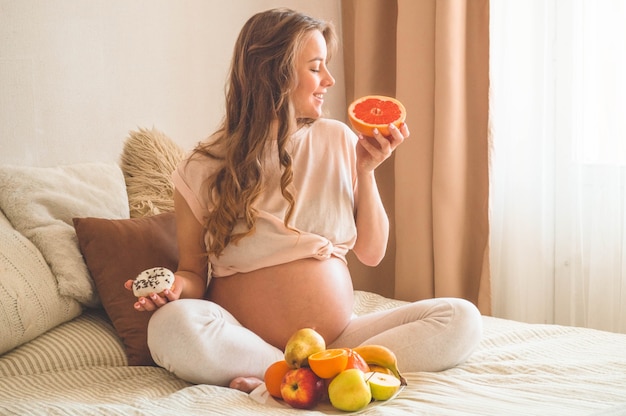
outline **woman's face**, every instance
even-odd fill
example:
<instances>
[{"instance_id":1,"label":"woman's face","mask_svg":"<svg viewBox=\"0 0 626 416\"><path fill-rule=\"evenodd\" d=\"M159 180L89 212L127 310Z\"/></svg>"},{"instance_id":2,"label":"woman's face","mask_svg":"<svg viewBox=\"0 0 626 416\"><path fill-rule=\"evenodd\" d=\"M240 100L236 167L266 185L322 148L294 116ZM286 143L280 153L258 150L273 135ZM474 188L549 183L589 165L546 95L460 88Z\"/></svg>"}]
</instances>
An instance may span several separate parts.
<instances>
[{"instance_id":1,"label":"woman's face","mask_svg":"<svg viewBox=\"0 0 626 416\"><path fill-rule=\"evenodd\" d=\"M303 118L318 119L322 114L322 107L325 93L335 82L326 65L327 53L327 48L325 40L321 32L317 30L313 30L305 39L303 45L296 59L296 64L297 84L292 94L292 99L297 118Z\"/></svg>"}]
</instances>

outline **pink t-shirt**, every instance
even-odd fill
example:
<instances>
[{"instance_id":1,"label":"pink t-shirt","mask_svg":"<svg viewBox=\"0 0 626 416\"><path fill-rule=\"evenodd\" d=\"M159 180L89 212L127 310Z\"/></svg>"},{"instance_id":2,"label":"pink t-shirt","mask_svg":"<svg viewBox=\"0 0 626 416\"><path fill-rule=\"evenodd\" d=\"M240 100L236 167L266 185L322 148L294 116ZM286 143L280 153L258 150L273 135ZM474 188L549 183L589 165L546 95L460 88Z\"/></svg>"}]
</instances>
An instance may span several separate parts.
<instances>
[{"instance_id":1,"label":"pink t-shirt","mask_svg":"<svg viewBox=\"0 0 626 416\"><path fill-rule=\"evenodd\" d=\"M289 225L301 232L297 233L285 227L283 221L288 204L280 192L280 172L275 145L271 147L264 164L267 191L256 203L259 212L254 233L242 239L236 244L228 244L220 257L210 256L210 277L228 276L238 272L246 272L303 258L316 258L322 260L334 256L345 261L345 255L354 245L356 238L354 191L356 183L356 161L355 146L358 138L345 124L335 120L321 119L298 130L292 137L287 149L292 157L293 181L291 190L297 200ZM207 157L196 155L182 162L174 172L172 178L177 191L183 196L198 221L204 223L209 202L203 187L204 180L215 170L217 162ZM245 231L245 223L235 225L235 232ZM211 236L206 234L205 242L208 246Z\"/></svg>"}]
</instances>

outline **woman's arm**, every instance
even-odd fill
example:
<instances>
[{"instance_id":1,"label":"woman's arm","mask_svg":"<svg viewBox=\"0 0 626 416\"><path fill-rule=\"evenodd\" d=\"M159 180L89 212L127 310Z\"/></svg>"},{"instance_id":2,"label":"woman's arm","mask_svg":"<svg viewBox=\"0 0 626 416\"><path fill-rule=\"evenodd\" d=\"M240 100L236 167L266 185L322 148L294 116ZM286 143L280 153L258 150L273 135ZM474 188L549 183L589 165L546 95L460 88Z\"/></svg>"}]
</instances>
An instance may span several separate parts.
<instances>
[{"instance_id":1,"label":"woman's arm","mask_svg":"<svg viewBox=\"0 0 626 416\"><path fill-rule=\"evenodd\" d=\"M405 138L409 136L408 127L404 123L399 130L393 124L389 126L392 135L386 138L377 131L374 138L359 136L360 140L357 145L357 187L355 193L357 237L353 250L358 259L364 264L370 266L377 266L385 255L389 232L389 221L379 194L374 172L377 167L390 156L397 146L401 144Z\"/></svg>"},{"instance_id":2,"label":"woman's arm","mask_svg":"<svg viewBox=\"0 0 626 416\"><path fill-rule=\"evenodd\" d=\"M389 221L380 197L373 171L357 175L356 206L357 206L356 217L357 238L353 250L358 259L364 264L368 266L374 266L378 265L385 255L388 240L389 228Z\"/></svg>"},{"instance_id":3,"label":"woman's arm","mask_svg":"<svg viewBox=\"0 0 626 416\"><path fill-rule=\"evenodd\" d=\"M174 274L181 277L183 284L181 298L203 298L207 285L208 261L205 243L205 229L196 218L193 214L189 206L179 192L175 191L174 196L177 230L177 238L179 249L179 262L177 272Z\"/></svg>"},{"instance_id":4,"label":"woman's arm","mask_svg":"<svg viewBox=\"0 0 626 416\"><path fill-rule=\"evenodd\" d=\"M174 198L179 256L179 262L172 288L163 292L162 296L155 294L139 298L134 306L137 311L152 311L164 305L168 302L183 298L203 298L207 284L208 263L204 238L204 228L198 221L193 214L187 203L178 191L174 191ZM132 290L132 279L124 283L127 289Z\"/></svg>"}]
</instances>

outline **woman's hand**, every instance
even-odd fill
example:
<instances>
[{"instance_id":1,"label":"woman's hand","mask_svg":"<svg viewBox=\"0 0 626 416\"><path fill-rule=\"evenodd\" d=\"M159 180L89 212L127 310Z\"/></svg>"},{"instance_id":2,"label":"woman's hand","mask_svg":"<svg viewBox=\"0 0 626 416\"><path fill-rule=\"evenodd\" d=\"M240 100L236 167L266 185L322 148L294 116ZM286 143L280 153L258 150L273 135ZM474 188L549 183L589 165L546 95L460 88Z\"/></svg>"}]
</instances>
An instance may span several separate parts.
<instances>
[{"instance_id":1,"label":"woman's hand","mask_svg":"<svg viewBox=\"0 0 626 416\"><path fill-rule=\"evenodd\" d=\"M359 134L359 141L356 149L357 155L357 171L360 173L365 173L373 171L383 162L390 157L393 152L410 134L406 123L402 123L399 129L393 124L388 125L391 135L387 137L383 136L376 128L374 137L370 137Z\"/></svg>"},{"instance_id":2,"label":"woman's hand","mask_svg":"<svg viewBox=\"0 0 626 416\"><path fill-rule=\"evenodd\" d=\"M138 311L153 311L170 302L183 298L202 299L207 289L208 267L204 237L205 231L203 227L193 214L187 203L175 188L174 196L179 254L178 268L174 274L175 278L174 283L171 288L160 293L152 293L145 297L139 297L134 304L134 309ZM133 280L128 280L123 284L126 289L132 291Z\"/></svg>"},{"instance_id":3,"label":"woman's hand","mask_svg":"<svg viewBox=\"0 0 626 416\"><path fill-rule=\"evenodd\" d=\"M133 306L136 311L153 311L172 301L179 299L182 291L182 280L175 275L175 281L171 288L164 290L161 294L152 293L145 297L139 297ZM132 292L132 288L133 280L131 279L124 282L124 287Z\"/></svg>"}]
</instances>

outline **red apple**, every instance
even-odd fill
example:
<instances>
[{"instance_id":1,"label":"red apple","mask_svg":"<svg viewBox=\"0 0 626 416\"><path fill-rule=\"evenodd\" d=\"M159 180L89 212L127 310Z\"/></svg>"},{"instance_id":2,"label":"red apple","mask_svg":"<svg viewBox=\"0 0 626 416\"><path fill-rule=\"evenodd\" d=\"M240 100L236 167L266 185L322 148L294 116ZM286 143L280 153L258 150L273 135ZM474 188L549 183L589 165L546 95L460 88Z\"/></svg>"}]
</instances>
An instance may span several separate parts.
<instances>
[{"instance_id":1,"label":"red apple","mask_svg":"<svg viewBox=\"0 0 626 416\"><path fill-rule=\"evenodd\" d=\"M292 407L300 409L309 409L315 406L321 398L325 387L324 380L319 377L308 367L302 367L300 368L291 370L286 373L281 384L281 395L284 401Z\"/></svg>"},{"instance_id":2,"label":"red apple","mask_svg":"<svg viewBox=\"0 0 626 416\"><path fill-rule=\"evenodd\" d=\"M323 379L323 383L322 390L321 390L319 402L329 402L328 389L330 383L334 377L333 378Z\"/></svg>"},{"instance_id":3,"label":"red apple","mask_svg":"<svg viewBox=\"0 0 626 416\"><path fill-rule=\"evenodd\" d=\"M370 370L369 366L365 360L363 359L361 355L349 348L345 348L348 352L348 361L345 369L357 368L365 373L369 372Z\"/></svg>"}]
</instances>

